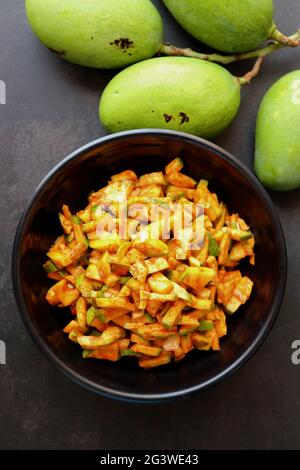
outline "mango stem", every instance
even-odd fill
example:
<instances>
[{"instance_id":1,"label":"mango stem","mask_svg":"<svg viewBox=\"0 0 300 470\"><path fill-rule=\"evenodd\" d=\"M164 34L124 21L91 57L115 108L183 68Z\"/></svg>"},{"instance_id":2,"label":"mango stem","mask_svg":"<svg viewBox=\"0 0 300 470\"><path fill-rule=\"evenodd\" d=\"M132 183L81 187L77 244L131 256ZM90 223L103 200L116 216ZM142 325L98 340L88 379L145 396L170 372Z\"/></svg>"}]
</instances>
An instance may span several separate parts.
<instances>
[{"instance_id":1,"label":"mango stem","mask_svg":"<svg viewBox=\"0 0 300 470\"><path fill-rule=\"evenodd\" d=\"M284 35L281 33L274 33L278 30L275 29L272 34L275 34L279 38L280 34L281 41L277 40L260 49L248 52L231 55L223 55L215 53L211 54L206 54L197 52L189 48L180 48L168 43L162 45L158 53L170 56L180 56L194 58L211 62L216 62L225 65L241 60L249 59L259 57L264 57L284 47L293 45L293 47L300 45L300 29L293 35L284 39Z\"/></svg>"},{"instance_id":2,"label":"mango stem","mask_svg":"<svg viewBox=\"0 0 300 470\"><path fill-rule=\"evenodd\" d=\"M296 35L292 36L289 37L280 32L277 28L275 24L273 24L269 34L269 39L277 41L280 44L284 47L298 47L300 44L300 29Z\"/></svg>"},{"instance_id":3,"label":"mango stem","mask_svg":"<svg viewBox=\"0 0 300 470\"><path fill-rule=\"evenodd\" d=\"M246 84L249 84L252 80L254 78L259 74L261 67L265 57L264 56L260 56L256 61L252 69L248 72L242 77L236 77L238 81L238 83L242 86Z\"/></svg>"}]
</instances>

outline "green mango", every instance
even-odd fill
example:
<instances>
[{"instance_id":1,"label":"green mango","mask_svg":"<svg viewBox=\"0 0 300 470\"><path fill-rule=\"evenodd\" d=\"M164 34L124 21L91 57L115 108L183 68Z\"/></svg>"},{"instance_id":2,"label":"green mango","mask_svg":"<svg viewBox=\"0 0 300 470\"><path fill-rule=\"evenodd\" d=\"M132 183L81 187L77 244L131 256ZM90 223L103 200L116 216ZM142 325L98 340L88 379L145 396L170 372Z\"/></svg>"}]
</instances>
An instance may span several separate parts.
<instances>
[{"instance_id":1,"label":"green mango","mask_svg":"<svg viewBox=\"0 0 300 470\"><path fill-rule=\"evenodd\" d=\"M206 44L220 51L232 53L239 53L252 50L258 47L263 41L272 36L273 31L277 29L273 23L273 0L186 0L182 1L176 0L163 0L163 2L181 26L197 39Z\"/></svg>"},{"instance_id":2,"label":"green mango","mask_svg":"<svg viewBox=\"0 0 300 470\"><path fill-rule=\"evenodd\" d=\"M260 106L258 115L256 133L255 171L263 184L270 189L281 191L291 190L300 187L300 69L284 76L272 86L266 94Z\"/></svg>"},{"instance_id":3,"label":"green mango","mask_svg":"<svg viewBox=\"0 0 300 470\"><path fill-rule=\"evenodd\" d=\"M239 110L241 96L239 80L219 65L195 59L179 57L161 57L147 60L133 65L117 74L107 86L102 95L99 112L102 123L109 131L114 132L139 128L163 128L182 131L206 138L212 138L225 129L231 122Z\"/></svg>"},{"instance_id":4,"label":"green mango","mask_svg":"<svg viewBox=\"0 0 300 470\"><path fill-rule=\"evenodd\" d=\"M70 62L90 67L111 69L126 66L154 55L160 48L162 43L163 29L162 20L157 10L149 0L26 0L26 11L29 23L37 36L44 45Z\"/></svg>"}]
</instances>

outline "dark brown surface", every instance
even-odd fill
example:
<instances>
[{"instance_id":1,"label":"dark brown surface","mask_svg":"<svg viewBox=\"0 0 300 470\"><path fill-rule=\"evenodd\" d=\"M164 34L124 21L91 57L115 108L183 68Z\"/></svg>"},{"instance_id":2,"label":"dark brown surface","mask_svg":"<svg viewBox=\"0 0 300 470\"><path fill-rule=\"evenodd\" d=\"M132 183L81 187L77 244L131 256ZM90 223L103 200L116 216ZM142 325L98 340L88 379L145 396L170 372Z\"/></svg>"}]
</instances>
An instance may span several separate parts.
<instances>
[{"instance_id":1,"label":"dark brown surface","mask_svg":"<svg viewBox=\"0 0 300 470\"><path fill-rule=\"evenodd\" d=\"M289 258L289 271L287 291L279 319L263 347L246 366L226 382L196 397L172 404L156 405L132 405L115 402L93 395L70 382L48 362L32 342L20 319L13 298L10 276L10 256L14 232L23 208L40 180L55 164L77 147L104 134L98 122L97 107L101 91L113 73L83 69L64 62L44 49L33 36L25 20L22 1L2 0L0 8L0 79L7 83L7 104L0 107L1 167L0 179L2 224L0 273L1 303L0 338L7 342L7 365L0 367L1 410L0 415L0 448L77 448L81 449L152 448L176 449L183 448L238 449L255 448L300 448L300 404L299 400L300 368L291 364L291 343L300 337L299 294L299 192L272 195L285 229ZM284 73L299 68L300 50L284 50L267 59L262 73L251 85L243 90L243 102L239 116L230 128L215 141L252 166L254 124L258 105L267 88ZM292 33L300 25L300 6L298 0L277 1L277 21L283 32ZM180 45L201 47L181 30L160 5L166 24L166 39ZM249 63L230 67L238 75L249 69Z\"/></svg>"}]
</instances>

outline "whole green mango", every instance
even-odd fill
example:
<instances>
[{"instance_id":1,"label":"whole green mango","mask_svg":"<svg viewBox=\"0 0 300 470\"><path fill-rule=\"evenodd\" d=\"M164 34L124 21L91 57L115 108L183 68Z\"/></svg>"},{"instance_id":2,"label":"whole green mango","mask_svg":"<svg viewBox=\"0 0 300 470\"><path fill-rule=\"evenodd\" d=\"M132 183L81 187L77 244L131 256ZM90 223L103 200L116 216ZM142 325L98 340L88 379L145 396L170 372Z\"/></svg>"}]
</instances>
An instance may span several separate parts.
<instances>
[{"instance_id":1,"label":"whole green mango","mask_svg":"<svg viewBox=\"0 0 300 470\"><path fill-rule=\"evenodd\" d=\"M272 35L272 33L276 28L273 23L273 0L186 0L182 1L176 0L163 0L163 2L181 26L197 39L206 44L220 51L232 53L239 53L252 50L259 46L263 41Z\"/></svg>"},{"instance_id":2,"label":"whole green mango","mask_svg":"<svg viewBox=\"0 0 300 470\"><path fill-rule=\"evenodd\" d=\"M100 119L105 127L112 132L141 128L162 128L182 131L206 138L212 138L225 129L231 122L239 110L241 96L239 81L224 68L216 64L194 59L179 57L160 57L138 63L122 71L112 79L104 91L100 103Z\"/></svg>"},{"instance_id":3,"label":"whole green mango","mask_svg":"<svg viewBox=\"0 0 300 470\"><path fill-rule=\"evenodd\" d=\"M265 96L261 104L258 115L256 133L255 170L259 178L265 186L271 189L281 191L291 190L300 187L300 69L284 76L271 87Z\"/></svg>"},{"instance_id":4,"label":"whole green mango","mask_svg":"<svg viewBox=\"0 0 300 470\"><path fill-rule=\"evenodd\" d=\"M69 61L78 64L90 67L111 69L126 66L154 55L160 49L162 42L163 28L162 19L153 4L148 0L26 0L26 11L29 22L34 32L43 44Z\"/></svg>"}]
</instances>

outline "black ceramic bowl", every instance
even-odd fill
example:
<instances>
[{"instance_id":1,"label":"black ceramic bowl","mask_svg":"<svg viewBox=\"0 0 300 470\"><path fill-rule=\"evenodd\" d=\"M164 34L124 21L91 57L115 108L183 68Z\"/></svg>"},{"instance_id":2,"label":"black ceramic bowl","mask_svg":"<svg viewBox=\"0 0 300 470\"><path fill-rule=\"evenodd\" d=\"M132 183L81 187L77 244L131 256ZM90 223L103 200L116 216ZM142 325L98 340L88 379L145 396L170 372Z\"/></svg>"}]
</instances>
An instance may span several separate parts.
<instances>
[{"instance_id":1,"label":"black ceramic bowl","mask_svg":"<svg viewBox=\"0 0 300 470\"><path fill-rule=\"evenodd\" d=\"M22 217L16 234L13 255L13 282L17 303L25 324L34 339L48 358L77 383L103 395L124 400L150 402L182 397L207 388L232 374L255 352L269 333L280 308L286 281L286 253L284 237L275 209L267 193L249 169L225 151L206 141L186 134L157 130L139 130L112 135L93 142L77 150L54 168L38 187ZM80 348L68 340L61 330L68 321L69 313L49 306L45 299L45 294L51 283L46 277L42 267L48 247L61 231L57 215L63 203L68 203L73 212L85 206L89 192L106 184L111 175L128 168L135 170L139 174L160 170L176 156L181 156L185 164L184 172L197 179L204 178L210 181L210 186L228 206L230 211L240 213L251 226L257 242L256 249L257 263L254 268L245 262L242 270L255 281L254 293L248 303L229 319L229 333L222 341L220 352L208 352L193 351L183 361L148 371L139 369L134 358L124 358L117 363L82 360Z\"/></svg>"}]
</instances>

